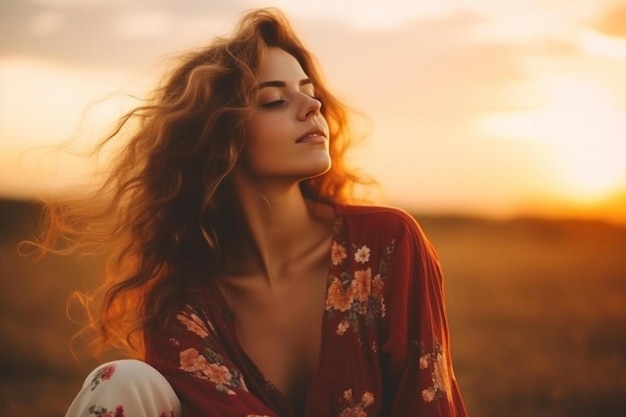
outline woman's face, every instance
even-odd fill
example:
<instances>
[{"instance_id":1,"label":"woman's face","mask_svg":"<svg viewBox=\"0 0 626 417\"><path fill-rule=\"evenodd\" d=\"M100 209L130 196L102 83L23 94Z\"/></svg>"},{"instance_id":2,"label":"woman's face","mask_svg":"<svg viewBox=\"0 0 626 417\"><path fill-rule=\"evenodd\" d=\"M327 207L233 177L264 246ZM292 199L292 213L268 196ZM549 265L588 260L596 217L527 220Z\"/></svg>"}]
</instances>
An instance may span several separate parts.
<instances>
[{"instance_id":1,"label":"woman's face","mask_svg":"<svg viewBox=\"0 0 626 417\"><path fill-rule=\"evenodd\" d=\"M262 63L258 84L259 90L258 99L246 128L245 145L236 170L251 179L265 181L265 180L298 181L320 175L328 171L331 165L329 150L328 124L320 112L321 104L315 97L315 87L297 60L283 49L269 47Z\"/></svg>"}]
</instances>

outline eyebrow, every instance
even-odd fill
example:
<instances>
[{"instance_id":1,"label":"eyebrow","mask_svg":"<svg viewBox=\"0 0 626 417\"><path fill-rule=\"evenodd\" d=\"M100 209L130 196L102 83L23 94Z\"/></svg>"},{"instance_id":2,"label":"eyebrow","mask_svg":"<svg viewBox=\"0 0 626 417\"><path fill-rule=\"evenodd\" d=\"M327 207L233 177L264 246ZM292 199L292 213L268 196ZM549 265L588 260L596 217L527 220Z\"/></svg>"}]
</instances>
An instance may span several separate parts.
<instances>
[{"instance_id":1,"label":"eyebrow","mask_svg":"<svg viewBox=\"0 0 626 417\"><path fill-rule=\"evenodd\" d=\"M259 90L268 87L279 87L283 88L286 87L286 83L283 81L274 80L276 81L269 81L261 82L258 86ZM304 79L303 79L299 82L299 86L302 86L312 84L312 80L308 78Z\"/></svg>"}]
</instances>

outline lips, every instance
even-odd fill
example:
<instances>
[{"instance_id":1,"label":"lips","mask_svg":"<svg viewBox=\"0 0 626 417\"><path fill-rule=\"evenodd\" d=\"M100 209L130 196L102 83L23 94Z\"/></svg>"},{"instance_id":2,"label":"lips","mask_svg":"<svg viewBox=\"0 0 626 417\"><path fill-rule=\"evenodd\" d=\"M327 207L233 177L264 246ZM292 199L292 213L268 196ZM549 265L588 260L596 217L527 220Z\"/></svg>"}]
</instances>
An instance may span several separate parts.
<instances>
[{"instance_id":1,"label":"lips","mask_svg":"<svg viewBox=\"0 0 626 417\"><path fill-rule=\"evenodd\" d=\"M326 139L326 135L323 129L318 126L315 126L307 131L300 137L296 141L296 143L323 143Z\"/></svg>"}]
</instances>

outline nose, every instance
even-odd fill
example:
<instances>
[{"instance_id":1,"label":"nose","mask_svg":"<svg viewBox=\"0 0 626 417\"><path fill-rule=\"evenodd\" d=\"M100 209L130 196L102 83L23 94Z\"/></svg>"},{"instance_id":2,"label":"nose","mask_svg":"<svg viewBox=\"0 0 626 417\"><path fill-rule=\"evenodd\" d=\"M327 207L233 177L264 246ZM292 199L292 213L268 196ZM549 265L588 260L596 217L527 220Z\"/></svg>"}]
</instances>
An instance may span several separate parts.
<instances>
[{"instance_id":1,"label":"nose","mask_svg":"<svg viewBox=\"0 0 626 417\"><path fill-rule=\"evenodd\" d=\"M322 106L321 101L313 97L307 96L309 95L304 95L303 99L304 101L300 110L298 113L298 120L306 120L316 115L320 112Z\"/></svg>"}]
</instances>

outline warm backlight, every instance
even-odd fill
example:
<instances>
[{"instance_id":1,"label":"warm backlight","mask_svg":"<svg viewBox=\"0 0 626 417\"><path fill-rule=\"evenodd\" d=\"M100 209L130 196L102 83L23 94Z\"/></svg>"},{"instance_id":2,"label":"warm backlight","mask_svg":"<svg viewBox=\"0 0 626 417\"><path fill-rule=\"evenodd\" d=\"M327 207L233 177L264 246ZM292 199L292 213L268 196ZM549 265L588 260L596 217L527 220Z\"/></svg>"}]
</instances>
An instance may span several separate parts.
<instances>
[{"instance_id":1,"label":"warm backlight","mask_svg":"<svg viewBox=\"0 0 626 417\"><path fill-rule=\"evenodd\" d=\"M481 122L481 127L491 133L505 138L538 142L552 164L552 177L545 180L553 185L553 195L583 203L592 203L606 198L626 188L626 119L622 110L610 91L600 85L589 80L559 76L551 77L547 76L527 88L538 90L544 104L532 110L487 115Z\"/></svg>"}]
</instances>

